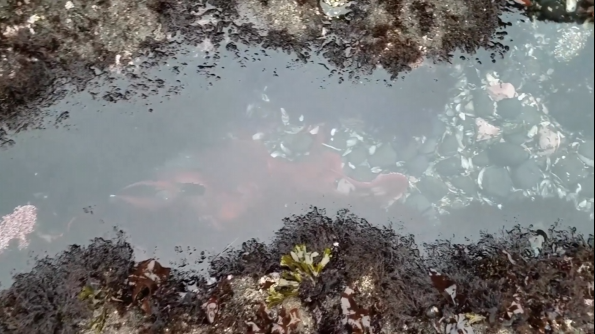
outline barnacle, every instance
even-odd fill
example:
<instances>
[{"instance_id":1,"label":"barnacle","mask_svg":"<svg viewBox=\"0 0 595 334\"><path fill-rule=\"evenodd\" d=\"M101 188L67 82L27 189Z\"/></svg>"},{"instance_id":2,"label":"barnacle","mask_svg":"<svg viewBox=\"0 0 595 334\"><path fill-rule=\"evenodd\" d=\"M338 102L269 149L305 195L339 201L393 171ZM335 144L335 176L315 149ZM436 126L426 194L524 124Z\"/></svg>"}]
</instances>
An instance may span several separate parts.
<instances>
[{"instance_id":1,"label":"barnacle","mask_svg":"<svg viewBox=\"0 0 595 334\"><path fill-rule=\"evenodd\" d=\"M319 262L315 264L314 260L321 255L317 252L308 252L305 245L296 245L290 253L281 257L280 265L288 269L283 271L278 279L275 279L273 284L269 285L267 291L268 293L266 301L269 306L279 305L284 300L289 297L297 296L299 285L303 279L310 278L315 285L316 279L324 268L329 262L332 256L330 247L325 249Z\"/></svg>"}]
</instances>

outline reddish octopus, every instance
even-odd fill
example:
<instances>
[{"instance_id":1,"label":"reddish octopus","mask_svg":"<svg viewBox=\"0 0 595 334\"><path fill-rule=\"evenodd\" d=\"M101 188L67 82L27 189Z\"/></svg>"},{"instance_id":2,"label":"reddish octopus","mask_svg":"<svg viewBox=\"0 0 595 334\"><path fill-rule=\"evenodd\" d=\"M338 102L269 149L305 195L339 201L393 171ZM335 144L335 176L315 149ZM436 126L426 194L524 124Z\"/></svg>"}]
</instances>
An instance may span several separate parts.
<instances>
[{"instance_id":1,"label":"reddish octopus","mask_svg":"<svg viewBox=\"0 0 595 334\"><path fill-rule=\"evenodd\" d=\"M314 137L314 144L309 154L296 161L289 161L272 157L261 141L249 139L233 139L223 148L218 147L206 149L199 153L202 163L200 170L180 170L163 174L156 179L138 182L125 187L117 197L122 201L145 211L180 210L190 210L200 219L207 221L217 228L223 228L240 219L256 208L268 205L282 204L284 200L291 201L295 194L307 195L306 198L319 195L342 201L356 201L375 205L379 208L386 208L400 198L408 190L408 179L402 174L397 173L379 174L372 182L361 182L348 177L344 172L340 154L322 145L324 139L320 131L311 131L317 134L308 133ZM149 195L133 195L140 188L151 188L153 193ZM185 191L189 185L200 187L204 191L191 194ZM161 198L154 194L164 194Z\"/></svg>"}]
</instances>

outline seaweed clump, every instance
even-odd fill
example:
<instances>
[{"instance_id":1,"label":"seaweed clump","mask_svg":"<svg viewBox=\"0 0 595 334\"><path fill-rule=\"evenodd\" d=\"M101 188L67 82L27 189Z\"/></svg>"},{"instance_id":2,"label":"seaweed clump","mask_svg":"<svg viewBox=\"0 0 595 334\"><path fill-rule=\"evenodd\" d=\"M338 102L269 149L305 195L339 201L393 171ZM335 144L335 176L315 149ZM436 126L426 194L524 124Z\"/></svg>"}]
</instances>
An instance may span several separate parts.
<instances>
[{"instance_id":1,"label":"seaweed clump","mask_svg":"<svg viewBox=\"0 0 595 334\"><path fill-rule=\"evenodd\" d=\"M181 45L199 46L217 59L219 46L239 55L237 44L283 50L306 62L314 56L322 56L342 72L352 76L369 73L380 66L394 77L405 71L418 67L426 57L439 61L448 61L453 51L460 49L471 54L483 47L499 54L507 50L501 42L504 33L496 31L507 26L497 18L508 5L506 0L446 0L438 2L426 0L361 0L352 2L341 17L329 17L322 11L318 0L248 0L244 1L212 0L186 1L159 0L117 1L96 0L85 1L9 1L0 7L0 121L3 127L0 138L4 144L13 142L7 137L15 132L36 127L43 127L39 106L51 105L71 88L84 89L92 77L113 72L122 73L129 81L141 80L142 84L131 84L129 88L119 89L115 86L100 93L103 99L112 102L138 95L143 97L163 87L164 80L155 78L143 70L161 64L161 60L182 51ZM68 115L58 115L57 120L61 121Z\"/></svg>"},{"instance_id":2,"label":"seaweed clump","mask_svg":"<svg viewBox=\"0 0 595 334\"><path fill-rule=\"evenodd\" d=\"M66 83L81 89L94 75L114 67L126 66L151 41L156 42L165 41L168 24L157 6L160 0L120 1L101 0L85 1L56 1L34 0L32 1L5 1L0 7L0 87L0 124L15 132L29 128L42 126L39 113L30 103L50 104L61 97Z\"/></svg>"},{"instance_id":3,"label":"seaweed clump","mask_svg":"<svg viewBox=\"0 0 595 334\"><path fill-rule=\"evenodd\" d=\"M560 230L554 225L548 231L519 228L499 234L483 234L478 242L457 245L444 240L418 246L412 236L400 236L390 226L378 227L343 210L332 219L316 208L307 214L288 218L270 243L249 240L238 249L228 250L209 259L209 280L197 275L163 267L151 259L135 264L131 262L131 250L124 241L113 242L97 239L87 248L72 248L53 261L54 265L72 268L65 260L79 259L68 255L79 251L81 258L98 257L97 247L126 248L125 264L117 267L117 280L100 280L96 288L86 288L98 273L112 272L107 265L87 267L91 279L83 276L63 294L64 287L57 282L50 286L34 279L41 272L35 268L31 273L18 275L12 287L0 293L0 329L7 333L23 333L43 322L43 329L67 333L78 326L101 323L95 329L111 328L112 332L124 333L123 328L150 333L221 333L226 332L260 334L303 333L383 333L409 332L464 333L501 331L522 333L593 332L593 239L586 240L572 230ZM40 300L52 293L62 296L58 305L76 305L77 312L32 313L30 300ZM120 317L111 314L96 321L103 313L90 311L88 302L97 299L120 312ZM28 299L16 298L29 287ZM61 267L51 267L60 276ZM108 291L102 296L91 291ZM52 281L48 271L43 278ZM40 286L31 290L32 282Z\"/></svg>"},{"instance_id":4,"label":"seaweed clump","mask_svg":"<svg viewBox=\"0 0 595 334\"><path fill-rule=\"evenodd\" d=\"M30 272L19 274L14 277L14 282L10 288L0 292L0 332L5 333L41 334L54 333L79 333L80 322L93 317L93 312L87 305L86 301L79 297L86 286L100 287L105 290L117 291L126 279L134 263L132 259L133 253L132 248L122 240L114 240L94 239L89 247L72 246L57 257L40 259Z\"/></svg>"}]
</instances>

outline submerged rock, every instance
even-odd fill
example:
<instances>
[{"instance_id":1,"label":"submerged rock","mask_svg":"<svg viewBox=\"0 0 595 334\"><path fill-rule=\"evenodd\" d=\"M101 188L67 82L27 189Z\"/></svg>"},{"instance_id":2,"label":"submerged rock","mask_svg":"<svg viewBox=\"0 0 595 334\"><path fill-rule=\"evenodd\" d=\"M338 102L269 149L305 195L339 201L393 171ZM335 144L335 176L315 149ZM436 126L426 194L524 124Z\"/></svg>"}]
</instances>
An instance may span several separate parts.
<instances>
[{"instance_id":1,"label":"submerged rock","mask_svg":"<svg viewBox=\"0 0 595 334\"><path fill-rule=\"evenodd\" d=\"M430 201L434 202L438 201L444 197L448 192L448 188L444 182L440 178L436 176L426 175L418 182L417 186L423 195L427 197Z\"/></svg>"},{"instance_id":2,"label":"submerged rock","mask_svg":"<svg viewBox=\"0 0 595 334\"><path fill-rule=\"evenodd\" d=\"M585 167L584 163L577 154L569 154L560 157L556 162L552 168L552 172L559 178L566 187L571 188L575 187L578 182L589 175L589 173Z\"/></svg>"},{"instance_id":3,"label":"submerged rock","mask_svg":"<svg viewBox=\"0 0 595 334\"><path fill-rule=\"evenodd\" d=\"M491 197L495 197L501 200L506 198L510 195L512 191L513 183L510 177L509 173L507 169L502 167L491 166L486 168L482 171L480 181L480 185L482 190L486 195Z\"/></svg>"},{"instance_id":4,"label":"submerged rock","mask_svg":"<svg viewBox=\"0 0 595 334\"><path fill-rule=\"evenodd\" d=\"M455 135L447 134L443 139L438 148L438 152L443 156L449 157L454 155L458 153L459 144Z\"/></svg>"},{"instance_id":5,"label":"submerged rock","mask_svg":"<svg viewBox=\"0 0 595 334\"><path fill-rule=\"evenodd\" d=\"M373 154L368 157L368 161L371 167L380 167L385 168L394 166L397 161L397 153L389 143L385 143L377 149Z\"/></svg>"},{"instance_id":6,"label":"submerged rock","mask_svg":"<svg viewBox=\"0 0 595 334\"><path fill-rule=\"evenodd\" d=\"M505 142L500 142L494 144L486 150L489 157L491 163L497 166L509 166L511 167L518 166L529 158L529 153L522 147L511 143Z\"/></svg>"},{"instance_id":7,"label":"submerged rock","mask_svg":"<svg viewBox=\"0 0 595 334\"><path fill-rule=\"evenodd\" d=\"M441 176L446 177L453 176L460 173L464 171L461 164L461 158L457 156L449 158L440 161L435 165L435 169Z\"/></svg>"},{"instance_id":8,"label":"submerged rock","mask_svg":"<svg viewBox=\"0 0 595 334\"><path fill-rule=\"evenodd\" d=\"M539 182L543 179L544 175L538 163L534 160L528 160L516 167L511 170L511 177L516 188L523 189L529 189L539 184Z\"/></svg>"}]
</instances>

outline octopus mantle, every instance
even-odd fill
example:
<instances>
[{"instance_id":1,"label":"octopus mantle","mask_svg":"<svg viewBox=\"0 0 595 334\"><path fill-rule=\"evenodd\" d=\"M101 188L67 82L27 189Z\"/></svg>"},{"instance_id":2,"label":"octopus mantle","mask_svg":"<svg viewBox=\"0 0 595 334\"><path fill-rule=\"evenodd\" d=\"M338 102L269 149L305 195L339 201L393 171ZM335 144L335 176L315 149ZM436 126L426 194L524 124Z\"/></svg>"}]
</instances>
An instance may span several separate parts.
<instances>
[{"instance_id":1,"label":"octopus mantle","mask_svg":"<svg viewBox=\"0 0 595 334\"><path fill-rule=\"evenodd\" d=\"M126 187L117 195L119 199L135 208L147 211L178 210L192 210L199 218L219 227L241 218L252 210L269 205L282 204L284 200L291 201L297 193L302 198L314 198L319 195L349 201L368 202L381 208L386 208L404 195L408 188L408 180L404 175L397 173L379 174L372 182L360 182L349 177L344 173L341 155L322 145L324 139L319 130L314 136L314 144L309 154L296 161L291 161L271 157L264 144L260 140L244 139L233 139L223 145L226 147L213 147L199 152L201 168L171 171L160 175L155 179L137 182Z\"/></svg>"}]
</instances>

